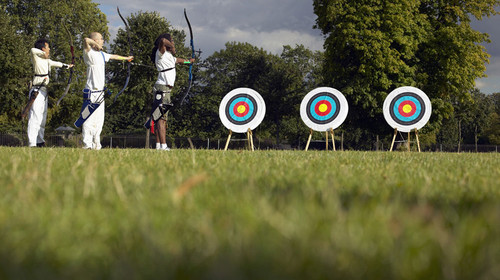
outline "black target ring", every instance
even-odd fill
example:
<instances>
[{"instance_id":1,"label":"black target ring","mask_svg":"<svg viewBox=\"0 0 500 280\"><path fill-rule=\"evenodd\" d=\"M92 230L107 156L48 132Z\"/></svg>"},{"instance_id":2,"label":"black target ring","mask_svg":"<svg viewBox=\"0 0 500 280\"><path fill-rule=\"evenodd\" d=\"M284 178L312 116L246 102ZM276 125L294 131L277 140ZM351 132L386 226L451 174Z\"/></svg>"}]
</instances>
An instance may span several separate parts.
<instances>
[{"instance_id":1,"label":"black target ring","mask_svg":"<svg viewBox=\"0 0 500 280\"><path fill-rule=\"evenodd\" d=\"M227 103L225 109L225 113L228 120L232 123L236 125L243 125L251 122L255 117L258 111L256 107L256 100L248 94L242 93L241 94L237 94L230 99ZM245 102L248 107L250 111L247 115L242 117L236 116L234 112L235 110L235 103L237 104L241 102ZM240 100L240 102L237 101Z\"/></svg>"},{"instance_id":2,"label":"black target ring","mask_svg":"<svg viewBox=\"0 0 500 280\"><path fill-rule=\"evenodd\" d=\"M337 118L339 114L341 106L339 100L336 96L331 93L327 92L321 92L316 94L311 98L309 100L306 108L308 108L306 112L308 117L313 123L321 125L330 123ZM329 110L334 111L330 113L332 114L328 114L328 118L322 118L315 112L315 108L318 102L325 101L325 98L329 106Z\"/></svg>"},{"instance_id":3,"label":"black target ring","mask_svg":"<svg viewBox=\"0 0 500 280\"><path fill-rule=\"evenodd\" d=\"M393 120L397 123L401 125L413 125L417 123L422 119L425 114L426 107L425 107L423 99L418 95L412 92L404 92L400 94L393 98L390 104L390 114ZM396 103L401 102L401 98L410 97L416 99L418 102L414 104L418 110L418 115L410 120L407 121L402 118L400 114L396 113L397 109Z\"/></svg>"}]
</instances>

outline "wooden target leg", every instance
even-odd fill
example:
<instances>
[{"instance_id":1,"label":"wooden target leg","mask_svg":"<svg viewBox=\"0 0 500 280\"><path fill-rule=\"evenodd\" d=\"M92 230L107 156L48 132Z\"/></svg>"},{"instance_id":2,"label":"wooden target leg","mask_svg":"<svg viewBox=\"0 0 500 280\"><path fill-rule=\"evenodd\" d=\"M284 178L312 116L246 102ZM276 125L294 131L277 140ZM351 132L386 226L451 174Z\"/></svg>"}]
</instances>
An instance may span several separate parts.
<instances>
[{"instance_id":1,"label":"wooden target leg","mask_svg":"<svg viewBox=\"0 0 500 280\"><path fill-rule=\"evenodd\" d=\"M308 139L305 149L305 151L307 151L312 137L313 131L314 130L310 129L310 133Z\"/></svg>"},{"instance_id":2,"label":"wooden target leg","mask_svg":"<svg viewBox=\"0 0 500 280\"><path fill-rule=\"evenodd\" d=\"M188 141L190 145L190 148L193 149L194 149L194 146L192 141L190 137L188 137Z\"/></svg>"},{"instance_id":3,"label":"wooden target leg","mask_svg":"<svg viewBox=\"0 0 500 280\"><path fill-rule=\"evenodd\" d=\"M247 146L249 150L251 150L250 143L250 129L248 129L246 133L247 141Z\"/></svg>"},{"instance_id":4,"label":"wooden target leg","mask_svg":"<svg viewBox=\"0 0 500 280\"><path fill-rule=\"evenodd\" d=\"M330 129L332 141L333 151L336 151L335 144L334 136L334 132L333 128Z\"/></svg>"},{"instance_id":5,"label":"wooden target leg","mask_svg":"<svg viewBox=\"0 0 500 280\"><path fill-rule=\"evenodd\" d=\"M391 151L392 153L393 147L397 133L397 128L395 128L393 137L390 149L390 153Z\"/></svg>"},{"instance_id":6,"label":"wooden target leg","mask_svg":"<svg viewBox=\"0 0 500 280\"><path fill-rule=\"evenodd\" d=\"M410 140L411 134L410 136L410 132L408 132L408 151L411 152Z\"/></svg>"},{"instance_id":7,"label":"wooden target leg","mask_svg":"<svg viewBox=\"0 0 500 280\"><path fill-rule=\"evenodd\" d=\"M247 137L249 148L249 150L254 151L253 142L253 137L251 129L249 128L247 132Z\"/></svg>"},{"instance_id":8,"label":"wooden target leg","mask_svg":"<svg viewBox=\"0 0 500 280\"><path fill-rule=\"evenodd\" d=\"M250 129L250 139L252 151L254 151L253 135L253 133Z\"/></svg>"},{"instance_id":9,"label":"wooden target leg","mask_svg":"<svg viewBox=\"0 0 500 280\"><path fill-rule=\"evenodd\" d=\"M229 143L231 138L232 132L233 131L229 130L229 134L225 145L224 151L226 151L228 148Z\"/></svg>"},{"instance_id":10,"label":"wooden target leg","mask_svg":"<svg viewBox=\"0 0 500 280\"><path fill-rule=\"evenodd\" d=\"M326 151L328 151L328 139L329 141L328 131L325 131L325 135L326 139L325 144L326 142Z\"/></svg>"},{"instance_id":11,"label":"wooden target leg","mask_svg":"<svg viewBox=\"0 0 500 280\"><path fill-rule=\"evenodd\" d=\"M418 131L419 130L415 129L415 133L416 139L418 150L419 154L421 151L420 145L419 142Z\"/></svg>"}]
</instances>

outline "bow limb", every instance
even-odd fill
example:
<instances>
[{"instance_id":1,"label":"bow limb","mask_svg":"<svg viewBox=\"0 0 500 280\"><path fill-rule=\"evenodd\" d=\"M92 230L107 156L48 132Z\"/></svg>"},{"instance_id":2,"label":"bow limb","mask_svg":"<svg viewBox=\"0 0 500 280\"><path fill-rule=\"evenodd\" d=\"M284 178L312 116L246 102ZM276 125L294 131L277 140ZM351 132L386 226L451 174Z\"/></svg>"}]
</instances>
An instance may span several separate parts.
<instances>
[{"instance_id":1,"label":"bow limb","mask_svg":"<svg viewBox=\"0 0 500 280\"><path fill-rule=\"evenodd\" d=\"M129 55L132 56L133 56L132 44L131 43L130 30L129 26L127 22L121 14L118 5L117 7L117 11L121 19L125 25L127 33L128 42L129 48ZM116 102L117 98L121 95L128 85L130 79L131 65L132 64L128 63L127 68L127 75L124 87L121 89L115 97L113 101L113 103Z\"/></svg>"},{"instance_id":2,"label":"bow limb","mask_svg":"<svg viewBox=\"0 0 500 280\"><path fill-rule=\"evenodd\" d=\"M62 100L67 94L68 93L71 86L72 77L74 72L74 67L71 67L70 70L70 74L68 80L67 85L63 94L59 99L57 102L56 106L60 106L59 105ZM74 48L72 36L66 25L63 25L63 26L67 33L69 37L70 45L71 56L72 56L71 64L75 65L75 61Z\"/></svg>"},{"instance_id":3,"label":"bow limb","mask_svg":"<svg viewBox=\"0 0 500 280\"><path fill-rule=\"evenodd\" d=\"M193 38L193 34L191 25L186 12L186 9L184 9L184 14L186 21L187 22L190 34L190 43L192 54L191 58L195 58L194 42ZM183 97L180 104L182 105L183 104L185 99L188 95L191 87L192 85L192 70L193 64L190 64L189 67L189 75L188 79L189 83L187 91Z\"/></svg>"}]
</instances>

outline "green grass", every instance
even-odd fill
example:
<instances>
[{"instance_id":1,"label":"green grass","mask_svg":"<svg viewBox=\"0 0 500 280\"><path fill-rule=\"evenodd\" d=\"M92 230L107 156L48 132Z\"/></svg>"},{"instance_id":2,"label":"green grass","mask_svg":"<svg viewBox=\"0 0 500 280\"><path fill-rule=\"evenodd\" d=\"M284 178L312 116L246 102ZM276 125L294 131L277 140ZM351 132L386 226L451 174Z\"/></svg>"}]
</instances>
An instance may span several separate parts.
<instances>
[{"instance_id":1,"label":"green grass","mask_svg":"<svg viewBox=\"0 0 500 280\"><path fill-rule=\"evenodd\" d=\"M165 152L150 150L109 150L93 151L57 148L37 149L0 147L0 279L326 279L498 279L500 272L500 154L393 153L379 152L228 151L176 150Z\"/></svg>"}]
</instances>

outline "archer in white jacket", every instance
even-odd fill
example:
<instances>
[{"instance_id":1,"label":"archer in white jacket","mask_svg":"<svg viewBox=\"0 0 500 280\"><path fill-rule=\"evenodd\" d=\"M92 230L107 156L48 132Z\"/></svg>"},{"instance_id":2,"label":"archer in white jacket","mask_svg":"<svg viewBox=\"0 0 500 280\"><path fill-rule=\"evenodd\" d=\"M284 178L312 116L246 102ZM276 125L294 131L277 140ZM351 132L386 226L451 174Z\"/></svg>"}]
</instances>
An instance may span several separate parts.
<instances>
[{"instance_id":1,"label":"archer in white jacket","mask_svg":"<svg viewBox=\"0 0 500 280\"><path fill-rule=\"evenodd\" d=\"M47 39L42 38L37 40L34 45L35 47L31 49L31 56L34 72L34 76L32 82L33 86L30 91L30 96L34 90L38 89L38 94L31 107L29 113L29 118L27 130L29 145L31 147L37 146L42 147L45 145L44 134L46 122L48 103L48 99L47 86L50 80L49 75L51 67L62 67L69 68L73 67L73 64L65 64L60 62L54 61L50 59L50 47Z\"/></svg>"},{"instance_id":2,"label":"archer in white jacket","mask_svg":"<svg viewBox=\"0 0 500 280\"><path fill-rule=\"evenodd\" d=\"M83 148L99 150L101 149L100 137L104 121L105 105L104 101L105 73L105 65L110 59L115 60L126 60L130 62L133 58L133 56L129 56L127 57L114 54L109 54L102 51L104 42L102 35L97 32L92 32L89 38L84 38L84 61L87 66L87 77L85 89L89 91L91 103L100 103L98 108L85 121L82 126Z\"/></svg>"}]
</instances>

